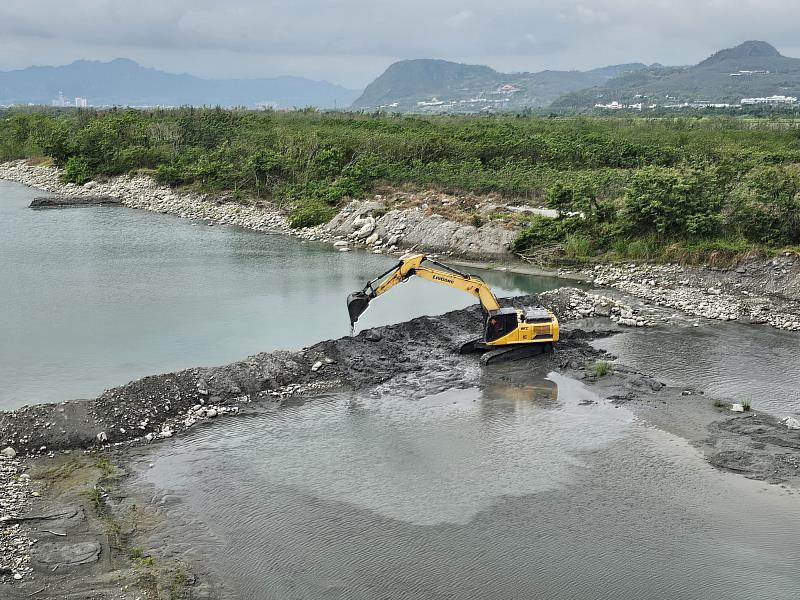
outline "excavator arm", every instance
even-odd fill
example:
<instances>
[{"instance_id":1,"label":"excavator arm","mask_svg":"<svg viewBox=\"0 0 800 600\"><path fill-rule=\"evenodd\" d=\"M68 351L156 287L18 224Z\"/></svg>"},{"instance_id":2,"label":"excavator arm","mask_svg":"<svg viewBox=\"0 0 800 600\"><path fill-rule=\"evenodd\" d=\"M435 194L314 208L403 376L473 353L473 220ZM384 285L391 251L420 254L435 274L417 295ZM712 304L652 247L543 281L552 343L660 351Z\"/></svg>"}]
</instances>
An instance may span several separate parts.
<instances>
[{"instance_id":1,"label":"excavator arm","mask_svg":"<svg viewBox=\"0 0 800 600\"><path fill-rule=\"evenodd\" d=\"M349 295L347 301L348 310L352 327L366 310L371 300L386 292L396 285L404 282L414 275L428 280L464 291L476 297L486 313L498 310L500 306L495 296L488 285L478 277L462 273L454 269L420 254L403 256L398 264L376 278L368 282L362 290Z\"/></svg>"}]
</instances>

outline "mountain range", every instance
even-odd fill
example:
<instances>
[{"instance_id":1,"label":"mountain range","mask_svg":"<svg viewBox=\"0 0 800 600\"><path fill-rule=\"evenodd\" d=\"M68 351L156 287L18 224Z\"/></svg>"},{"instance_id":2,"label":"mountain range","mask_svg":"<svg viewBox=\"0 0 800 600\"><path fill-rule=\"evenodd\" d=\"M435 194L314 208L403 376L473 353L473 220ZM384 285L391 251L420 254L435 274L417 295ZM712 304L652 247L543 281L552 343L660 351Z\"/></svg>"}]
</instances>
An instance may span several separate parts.
<instances>
[{"instance_id":1,"label":"mountain range","mask_svg":"<svg viewBox=\"0 0 800 600\"><path fill-rule=\"evenodd\" d=\"M602 85L566 94L553 103L553 107L589 107L597 104L642 102L661 105L689 102L705 102L739 104L742 98L762 97L778 95L800 97L800 59L782 56L772 45L762 41L749 41L733 48L721 50L696 65L681 67L654 66L611 79Z\"/></svg>"},{"instance_id":2,"label":"mountain range","mask_svg":"<svg viewBox=\"0 0 800 600\"><path fill-rule=\"evenodd\" d=\"M764 41L751 41L720 51L694 66L647 65L635 62L582 71L547 70L533 73L501 73L489 67L432 59L402 60L391 65L361 92L327 82L289 76L268 78L219 80L201 78L186 74L174 74L142 66L126 58L105 62L80 60L64 66L34 67L0 73L0 105L25 104L51 104L55 99L74 106L76 98L85 98L91 106L269 106L280 108L315 106L321 108L351 108L355 110L383 110L391 112L460 113L520 111L527 108L584 109L611 103L661 106L685 103L739 104L742 98L776 96L800 97L800 59L787 57Z\"/></svg>"},{"instance_id":3,"label":"mountain range","mask_svg":"<svg viewBox=\"0 0 800 600\"><path fill-rule=\"evenodd\" d=\"M323 81L315 81L299 77L285 76L269 78L220 80L204 79L186 74L174 74L142 66L129 59L117 59L109 62L81 60L62 66L36 66L12 71L0 72L0 105L23 104L50 104L61 95L73 106L76 97L86 98L90 105L152 106L209 105L254 107L267 105L280 108L315 106L322 108L348 107L360 92Z\"/></svg>"},{"instance_id":4,"label":"mountain range","mask_svg":"<svg viewBox=\"0 0 800 600\"><path fill-rule=\"evenodd\" d=\"M485 66L469 65L438 60L408 60L395 63L367 87L352 107L358 109L378 109L407 112L447 112L514 111L541 107L586 109L609 103L659 105L701 102L739 104L742 98L780 95L800 97L800 60L783 56L771 45L762 41L749 41L733 48L722 50L696 65L667 67L659 64L630 63L586 71L545 71L534 73L504 74Z\"/></svg>"},{"instance_id":5,"label":"mountain range","mask_svg":"<svg viewBox=\"0 0 800 600\"><path fill-rule=\"evenodd\" d=\"M462 64L443 60L417 59L396 62L365 88L365 92L351 105L355 109L380 109L402 112L478 112L484 110L518 110L528 107L545 107L566 93L601 85L616 77L636 73L647 68L646 64L636 63L609 66L587 71L545 71L534 73L503 74L486 66Z\"/></svg>"}]
</instances>

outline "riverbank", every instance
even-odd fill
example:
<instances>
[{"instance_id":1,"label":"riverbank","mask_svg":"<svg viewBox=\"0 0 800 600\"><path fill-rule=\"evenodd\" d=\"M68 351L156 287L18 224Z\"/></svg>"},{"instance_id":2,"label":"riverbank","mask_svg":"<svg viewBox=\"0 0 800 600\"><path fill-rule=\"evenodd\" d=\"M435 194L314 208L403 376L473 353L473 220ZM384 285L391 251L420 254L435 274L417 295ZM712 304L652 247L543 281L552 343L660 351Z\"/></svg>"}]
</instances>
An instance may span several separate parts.
<instances>
[{"instance_id":1,"label":"riverbank","mask_svg":"<svg viewBox=\"0 0 800 600\"><path fill-rule=\"evenodd\" d=\"M276 204L262 200L237 202L228 196L184 192L159 184L150 177L142 175L125 175L98 182L92 181L81 186L61 181L59 168L31 164L22 160L0 164L0 178L59 195L77 199L104 197L116 199L124 206L203 221L210 225L231 225L262 232L289 234L305 240L331 243L341 251L364 249L377 254L388 253L399 255L415 250L481 260L508 260L512 258L508 248L517 230L505 224L491 222L480 227L449 218L439 213L460 201L455 197L433 192L415 193L397 193L386 197L379 195L369 201L354 200L347 205L328 224L292 230L285 215ZM490 198L470 197L471 206L493 211L500 206ZM463 207L457 211L451 207L450 215L463 213Z\"/></svg>"}]
</instances>

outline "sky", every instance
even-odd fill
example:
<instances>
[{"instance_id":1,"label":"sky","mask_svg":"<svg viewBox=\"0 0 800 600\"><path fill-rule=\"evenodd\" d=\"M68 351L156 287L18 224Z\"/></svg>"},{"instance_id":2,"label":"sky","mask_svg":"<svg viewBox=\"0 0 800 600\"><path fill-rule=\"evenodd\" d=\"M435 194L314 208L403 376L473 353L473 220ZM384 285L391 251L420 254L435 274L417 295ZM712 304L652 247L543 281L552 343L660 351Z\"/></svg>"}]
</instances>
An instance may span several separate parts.
<instances>
[{"instance_id":1,"label":"sky","mask_svg":"<svg viewBox=\"0 0 800 600\"><path fill-rule=\"evenodd\" d=\"M0 0L0 71L35 65L60 65L76 59L108 60L119 57L130 58L146 66L207 77L222 78L294 75L330 81L355 89L364 87L394 61L409 58L437 58L486 65L505 72L551 69L583 69L628 62L662 63L670 65L695 64L717 50L755 39L771 42L785 55L800 57L800 39L796 34L800 13L799 0L283 0Z\"/></svg>"}]
</instances>

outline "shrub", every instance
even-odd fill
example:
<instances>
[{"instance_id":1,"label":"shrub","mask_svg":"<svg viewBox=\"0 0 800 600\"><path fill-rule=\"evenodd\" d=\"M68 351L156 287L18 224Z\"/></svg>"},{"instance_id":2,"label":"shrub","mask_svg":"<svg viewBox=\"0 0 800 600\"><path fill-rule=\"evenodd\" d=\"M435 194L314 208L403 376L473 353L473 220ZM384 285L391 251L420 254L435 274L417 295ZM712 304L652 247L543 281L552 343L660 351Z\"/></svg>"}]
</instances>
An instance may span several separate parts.
<instances>
[{"instance_id":1,"label":"shrub","mask_svg":"<svg viewBox=\"0 0 800 600\"><path fill-rule=\"evenodd\" d=\"M62 175L63 181L71 182L80 185L84 184L92 179L92 173L87 159L79 156L71 156L66 161Z\"/></svg>"},{"instance_id":2,"label":"shrub","mask_svg":"<svg viewBox=\"0 0 800 600\"><path fill-rule=\"evenodd\" d=\"M571 217L563 219L554 219L534 214L530 219L528 227L519 233L512 245L513 252L521 253L543 246L564 242L568 234L576 231L583 226L583 220L579 217Z\"/></svg>"},{"instance_id":3,"label":"shrub","mask_svg":"<svg viewBox=\"0 0 800 600\"><path fill-rule=\"evenodd\" d=\"M594 363L592 367L592 372L595 376L599 377L603 377L613 372L613 365L607 361L599 360Z\"/></svg>"},{"instance_id":4,"label":"shrub","mask_svg":"<svg viewBox=\"0 0 800 600\"><path fill-rule=\"evenodd\" d=\"M748 240L759 243L778 245L800 243L800 169L780 166L759 167L752 171L734 192L733 207L728 219L732 227Z\"/></svg>"},{"instance_id":5,"label":"shrub","mask_svg":"<svg viewBox=\"0 0 800 600\"><path fill-rule=\"evenodd\" d=\"M578 233L571 233L566 236L563 245L564 252L567 257L577 259L589 257L591 251L592 243L590 239L586 235Z\"/></svg>"},{"instance_id":6,"label":"shrub","mask_svg":"<svg viewBox=\"0 0 800 600\"><path fill-rule=\"evenodd\" d=\"M300 228L316 226L328 222L335 214L335 209L318 200L305 200L296 205L294 209L291 211L289 220L291 228Z\"/></svg>"},{"instance_id":7,"label":"shrub","mask_svg":"<svg viewBox=\"0 0 800 600\"><path fill-rule=\"evenodd\" d=\"M715 171L711 169L646 167L632 172L625 188L623 226L627 231L637 233L654 233L667 237L705 236L717 232L722 222L721 215L725 190Z\"/></svg>"}]
</instances>

